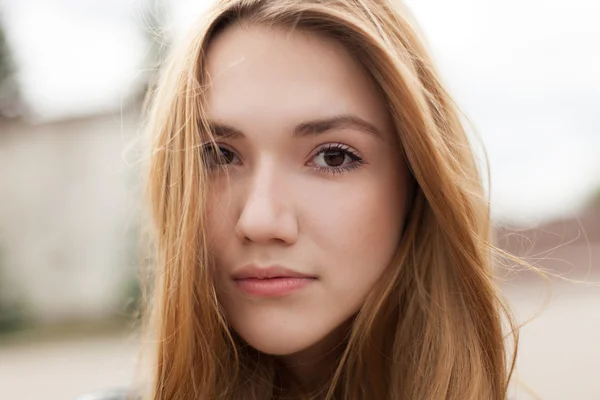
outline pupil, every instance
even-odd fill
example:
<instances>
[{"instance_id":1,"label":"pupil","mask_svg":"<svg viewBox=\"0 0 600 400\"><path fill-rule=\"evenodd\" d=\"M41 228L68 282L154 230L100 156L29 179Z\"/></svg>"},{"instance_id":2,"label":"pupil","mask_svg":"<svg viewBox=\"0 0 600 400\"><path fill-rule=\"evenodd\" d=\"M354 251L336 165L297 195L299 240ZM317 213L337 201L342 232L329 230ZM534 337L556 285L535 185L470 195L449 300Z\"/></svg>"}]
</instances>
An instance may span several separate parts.
<instances>
[{"instance_id":1,"label":"pupil","mask_svg":"<svg viewBox=\"0 0 600 400\"><path fill-rule=\"evenodd\" d=\"M220 158L223 162L224 163L231 163L233 160L233 153L230 151L226 149L220 149Z\"/></svg>"},{"instance_id":2,"label":"pupil","mask_svg":"<svg viewBox=\"0 0 600 400\"><path fill-rule=\"evenodd\" d=\"M345 159L345 155L343 152L339 151L329 151L324 154L324 159L327 165L334 167L338 167L338 166L342 165Z\"/></svg>"},{"instance_id":3,"label":"pupil","mask_svg":"<svg viewBox=\"0 0 600 400\"><path fill-rule=\"evenodd\" d=\"M212 165L227 164L233 162L234 156L232 152L226 149L215 146L206 146L204 149L204 155L207 161Z\"/></svg>"}]
</instances>

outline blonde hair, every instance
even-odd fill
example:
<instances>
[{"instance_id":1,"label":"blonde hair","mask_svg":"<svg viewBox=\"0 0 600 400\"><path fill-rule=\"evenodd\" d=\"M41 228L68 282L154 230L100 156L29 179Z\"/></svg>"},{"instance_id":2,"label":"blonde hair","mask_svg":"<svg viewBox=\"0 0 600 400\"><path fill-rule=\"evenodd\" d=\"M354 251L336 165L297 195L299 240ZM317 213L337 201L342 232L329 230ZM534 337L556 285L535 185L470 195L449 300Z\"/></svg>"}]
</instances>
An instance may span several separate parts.
<instances>
[{"instance_id":1,"label":"blonde hair","mask_svg":"<svg viewBox=\"0 0 600 400\"><path fill-rule=\"evenodd\" d=\"M194 31L180 52L174 53L153 94L149 125L152 138L148 186L157 258L148 329L155 336L150 396L154 400L199 399L265 399L322 397L328 399L456 399L504 399L514 363L502 330L505 315L516 343L514 324L502 302L493 279L489 207L476 161L457 108L443 87L407 10L392 0L221 0ZM366 69L384 96L410 170L414 191L402 238L392 262L356 316L344 345L338 367L319 393L307 393L291 381L272 358L244 345L226 322L211 279L209 250L205 236L205 207L207 172L198 147L212 136L206 120L206 50L213 37L232 24L241 22L306 30L335 39L347 48Z\"/></svg>"}]
</instances>

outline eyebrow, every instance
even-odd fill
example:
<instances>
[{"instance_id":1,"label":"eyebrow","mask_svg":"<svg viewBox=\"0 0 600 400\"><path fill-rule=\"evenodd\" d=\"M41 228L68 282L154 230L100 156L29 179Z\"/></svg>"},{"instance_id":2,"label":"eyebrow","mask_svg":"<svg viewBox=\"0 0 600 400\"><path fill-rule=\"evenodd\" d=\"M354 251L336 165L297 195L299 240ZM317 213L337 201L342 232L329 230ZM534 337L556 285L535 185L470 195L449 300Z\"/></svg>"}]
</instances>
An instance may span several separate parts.
<instances>
[{"instance_id":1,"label":"eyebrow","mask_svg":"<svg viewBox=\"0 0 600 400\"><path fill-rule=\"evenodd\" d=\"M293 134L294 137L298 137L315 136L326 133L330 131L349 128L373 135L379 138L383 138L382 132L372 124L357 116L353 115L339 115L320 119L302 122L295 127ZM234 139L244 137L243 132L231 126L224 124L214 122L210 122L209 125L213 133L216 137Z\"/></svg>"}]
</instances>

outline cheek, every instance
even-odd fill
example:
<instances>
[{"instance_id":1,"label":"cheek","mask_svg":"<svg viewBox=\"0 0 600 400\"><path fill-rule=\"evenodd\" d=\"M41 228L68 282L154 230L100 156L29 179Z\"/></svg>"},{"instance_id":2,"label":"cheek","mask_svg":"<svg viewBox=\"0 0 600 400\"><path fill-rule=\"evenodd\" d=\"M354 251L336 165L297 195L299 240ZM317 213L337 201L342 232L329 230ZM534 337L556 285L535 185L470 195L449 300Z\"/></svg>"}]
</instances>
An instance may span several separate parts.
<instances>
[{"instance_id":1,"label":"cheek","mask_svg":"<svg viewBox=\"0 0 600 400\"><path fill-rule=\"evenodd\" d=\"M231 205L231 200L228 191L224 190L211 190L207 198L206 209L206 237L208 245L212 255L216 257L217 260L221 259L223 254L227 254L227 250L232 241L231 239L234 233L235 225L233 218L233 211Z\"/></svg>"},{"instance_id":2,"label":"cheek","mask_svg":"<svg viewBox=\"0 0 600 400\"><path fill-rule=\"evenodd\" d=\"M363 292L378 279L394 254L400 237L403 220L404 198L401 182L390 180L364 179L361 186L355 185L349 190L342 190L324 195L318 205L312 206L313 235L325 259L324 271L337 286L344 287L362 288Z\"/></svg>"}]
</instances>

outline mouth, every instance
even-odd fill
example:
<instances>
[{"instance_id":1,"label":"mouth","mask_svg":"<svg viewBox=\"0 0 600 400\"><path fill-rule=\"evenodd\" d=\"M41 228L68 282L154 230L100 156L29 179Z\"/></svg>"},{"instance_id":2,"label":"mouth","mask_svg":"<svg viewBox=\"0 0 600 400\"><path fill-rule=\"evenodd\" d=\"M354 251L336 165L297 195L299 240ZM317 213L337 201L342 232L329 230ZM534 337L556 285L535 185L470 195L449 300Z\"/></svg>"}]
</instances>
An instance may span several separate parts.
<instances>
[{"instance_id":1,"label":"mouth","mask_svg":"<svg viewBox=\"0 0 600 400\"><path fill-rule=\"evenodd\" d=\"M290 277L274 277L272 278L250 278L235 280L236 286L243 291L250 295L262 297L279 297L291 294L308 286L318 279L314 278Z\"/></svg>"},{"instance_id":2,"label":"mouth","mask_svg":"<svg viewBox=\"0 0 600 400\"><path fill-rule=\"evenodd\" d=\"M306 274L280 267L259 268L251 266L243 269L232 276L233 280L238 288L247 294L262 297L278 297L288 295L306 287L318 280L316 276Z\"/></svg>"},{"instance_id":3,"label":"mouth","mask_svg":"<svg viewBox=\"0 0 600 400\"><path fill-rule=\"evenodd\" d=\"M267 267L263 268L254 266L248 266L235 273L233 276L233 280L258 279L266 279L289 278L318 278L314 275L307 274L278 266Z\"/></svg>"}]
</instances>

